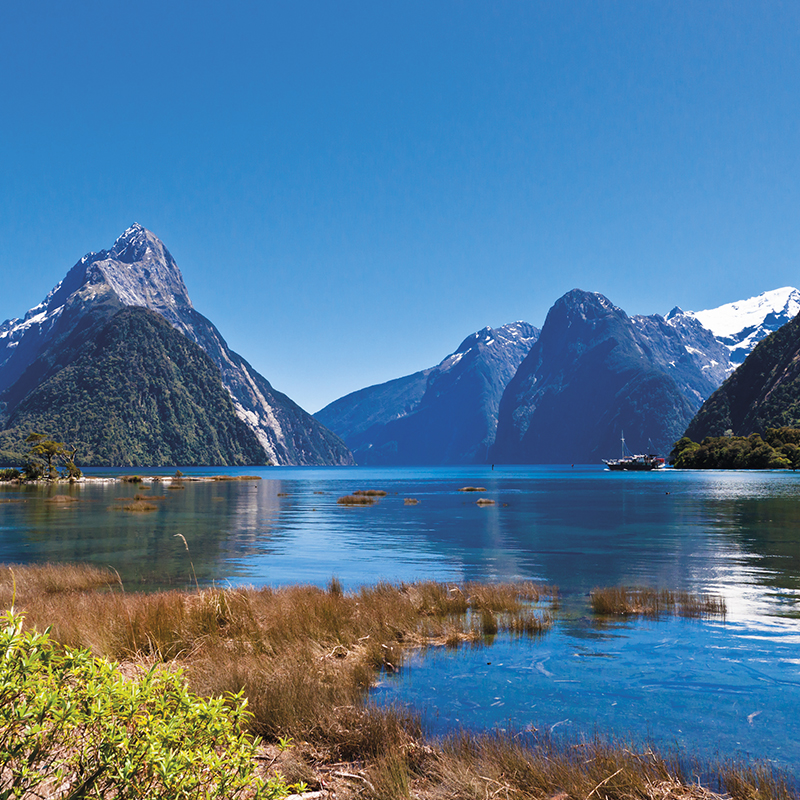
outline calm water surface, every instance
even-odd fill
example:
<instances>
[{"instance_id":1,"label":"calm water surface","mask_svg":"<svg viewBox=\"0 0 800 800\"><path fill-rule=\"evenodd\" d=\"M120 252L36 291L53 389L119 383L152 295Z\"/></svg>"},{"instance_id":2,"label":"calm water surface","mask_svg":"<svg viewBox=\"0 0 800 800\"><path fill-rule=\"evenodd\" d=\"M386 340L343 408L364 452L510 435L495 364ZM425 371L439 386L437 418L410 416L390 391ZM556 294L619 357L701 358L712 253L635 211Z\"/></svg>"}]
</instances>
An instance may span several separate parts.
<instances>
[{"instance_id":1,"label":"calm water surface","mask_svg":"<svg viewBox=\"0 0 800 800\"><path fill-rule=\"evenodd\" d=\"M192 561L201 583L270 585L303 582L325 585L334 574L349 588L379 580L534 580L558 585L563 602L555 630L538 640L514 642L498 637L490 647L416 655L397 678L385 679L376 692L383 699L407 702L424 711L425 722L435 733L456 726L548 729L576 737L599 731L651 740L689 755L757 756L800 776L800 747L792 734L800 714L800 477L793 473L733 472L619 474L592 467L475 467L467 468L272 468L246 471L264 478L257 482L186 483L185 490L152 489L150 493L166 495L152 514L133 514L115 509L118 499L134 495L135 487L117 483L57 488L81 498L66 508L45 502L50 489L1 487L0 501L0 562L86 561L116 567L128 587L188 586ZM726 622L670 620L599 625L588 613L587 596L592 587L625 583L722 593L728 603ZM369 487L389 492L376 506L355 508L336 505L338 496ZM486 487L479 495L457 491L467 485ZM477 507L476 496L495 499L495 506ZM215 470L185 469L186 475L219 473Z\"/></svg>"}]
</instances>

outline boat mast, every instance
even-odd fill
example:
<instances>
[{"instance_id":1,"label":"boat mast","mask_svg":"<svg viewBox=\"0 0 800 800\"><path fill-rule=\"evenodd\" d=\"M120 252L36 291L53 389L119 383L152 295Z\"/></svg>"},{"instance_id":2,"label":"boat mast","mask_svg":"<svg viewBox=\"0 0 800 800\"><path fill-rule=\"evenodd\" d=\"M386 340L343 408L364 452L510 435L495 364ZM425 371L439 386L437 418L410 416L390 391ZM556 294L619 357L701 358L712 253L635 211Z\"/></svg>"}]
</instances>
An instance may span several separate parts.
<instances>
[{"instance_id":1,"label":"boat mast","mask_svg":"<svg viewBox=\"0 0 800 800\"><path fill-rule=\"evenodd\" d=\"M625 446L624 431L625 430L621 431L621 457L625 459Z\"/></svg>"}]
</instances>

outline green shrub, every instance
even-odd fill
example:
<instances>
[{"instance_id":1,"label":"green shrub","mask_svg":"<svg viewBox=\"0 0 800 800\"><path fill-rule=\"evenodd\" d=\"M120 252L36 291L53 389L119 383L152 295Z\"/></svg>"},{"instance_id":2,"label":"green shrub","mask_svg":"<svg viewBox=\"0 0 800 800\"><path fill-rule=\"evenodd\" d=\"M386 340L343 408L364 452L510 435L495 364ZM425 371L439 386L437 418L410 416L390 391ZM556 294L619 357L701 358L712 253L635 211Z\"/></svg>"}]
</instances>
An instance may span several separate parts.
<instances>
[{"instance_id":1,"label":"green shrub","mask_svg":"<svg viewBox=\"0 0 800 800\"><path fill-rule=\"evenodd\" d=\"M15 468L5 468L0 470L0 482L6 482L20 479L21 475L20 471Z\"/></svg>"},{"instance_id":2,"label":"green shrub","mask_svg":"<svg viewBox=\"0 0 800 800\"><path fill-rule=\"evenodd\" d=\"M33 481L41 479L43 476L43 469L41 464L33 462L28 462L23 467L23 478L27 481Z\"/></svg>"},{"instance_id":3,"label":"green shrub","mask_svg":"<svg viewBox=\"0 0 800 800\"><path fill-rule=\"evenodd\" d=\"M22 617L12 611L4 613L0 637L0 773L3 777L0 800L36 795L57 798L127 798L156 797L166 800L222 798L280 798L290 791L283 781L265 780L254 773L257 742L241 730L248 713L240 694L223 698L199 698L188 691L181 671L154 667L136 679L125 678L114 663L92 656L88 651L62 649L45 633L24 631Z\"/></svg>"}]
</instances>

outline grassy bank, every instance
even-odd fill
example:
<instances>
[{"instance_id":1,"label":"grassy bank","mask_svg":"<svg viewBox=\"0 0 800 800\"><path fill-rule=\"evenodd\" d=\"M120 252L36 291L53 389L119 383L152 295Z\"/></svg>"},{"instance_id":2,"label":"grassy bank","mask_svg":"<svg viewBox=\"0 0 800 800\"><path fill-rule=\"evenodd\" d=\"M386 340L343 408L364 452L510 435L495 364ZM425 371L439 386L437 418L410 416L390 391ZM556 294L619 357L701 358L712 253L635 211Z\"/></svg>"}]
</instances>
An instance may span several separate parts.
<instances>
[{"instance_id":1,"label":"grassy bank","mask_svg":"<svg viewBox=\"0 0 800 800\"><path fill-rule=\"evenodd\" d=\"M409 648L479 643L499 631L535 636L545 633L553 621L554 589L528 584L498 585L421 583L397 585L381 584L346 593L335 580L325 589L307 586L278 589L237 589L141 594L125 592L115 573L84 567L0 567L0 599L6 608L13 602L24 614L27 629L52 627L52 637L63 644L90 648L94 654L130 665L180 665L192 690L204 697L244 691L250 713L248 729L266 741L256 758L264 771L280 769L289 783L302 782L328 796L377 798L491 798L603 800L711 797L711 793L683 775L679 766L656 754L595 741L572 746L530 733L518 737L492 734L475 737L456 735L444 741L426 741L413 714L401 710L376 708L367 701L367 689L381 670L398 670ZM788 789L765 771L734 769L721 770L719 786L735 798L790 797Z\"/></svg>"}]
</instances>

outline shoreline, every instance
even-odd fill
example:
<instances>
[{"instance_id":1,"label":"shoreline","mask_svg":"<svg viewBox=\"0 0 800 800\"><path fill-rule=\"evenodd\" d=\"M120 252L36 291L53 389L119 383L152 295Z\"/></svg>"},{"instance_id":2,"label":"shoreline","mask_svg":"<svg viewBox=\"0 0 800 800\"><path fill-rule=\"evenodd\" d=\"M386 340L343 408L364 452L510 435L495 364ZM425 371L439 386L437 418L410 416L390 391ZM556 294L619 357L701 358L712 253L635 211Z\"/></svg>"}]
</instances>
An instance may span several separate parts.
<instances>
[{"instance_id":1,"label":"shoreline","mask_svg":"<svg viewBox=\"0 0 800 800\"><path fill-rule=\"evenodd\" d=\"M606 800L664 800L717 798L724 789L732 799L797 797L780 775L763 764L702 765L708 780L700 787L668 753L601 740L561 740L533 731L504 734L495 731L473 734L455 731L441 740L425 736L413 711L372 704L367 690L381 675L402 669L405 656L411 649L478 644L501 629L535 637L547 635L558 596L557 590L532 584L380 584L346 593L334 579L327 588L292 586L275 589L204 589L143 594L125 591L115 573L74 564L0 569L0 591L6 608L11 598L26 615L26 628L51 626L54 639L70 646L89 647L98 657L111 659L132 676L141 668L184 669L191 690L206 698L243 690L252 716L247 729L264 740L256 762L272 776L280 769L288 783L305 783L307 798L435 799L505 797L515 800L583 800L594 795ZM622 599L637 613L647 612L625 592Z\"/></svg>"}]
</instances>

